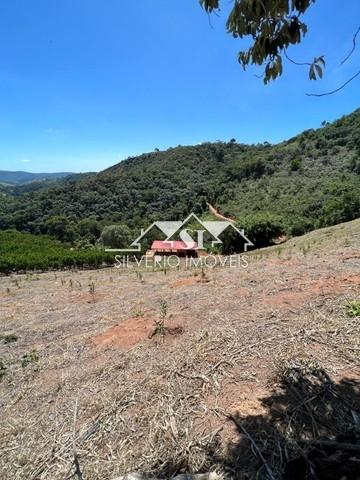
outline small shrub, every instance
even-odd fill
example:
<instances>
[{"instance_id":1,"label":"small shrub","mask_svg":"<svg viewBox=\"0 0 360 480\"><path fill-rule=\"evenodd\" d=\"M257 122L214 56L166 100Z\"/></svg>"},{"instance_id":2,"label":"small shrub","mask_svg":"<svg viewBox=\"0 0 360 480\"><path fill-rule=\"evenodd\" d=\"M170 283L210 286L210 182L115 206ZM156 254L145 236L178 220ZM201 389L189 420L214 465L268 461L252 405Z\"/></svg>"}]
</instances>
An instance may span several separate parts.
<instances>
[{"instance_id":1,"label":"small shrub","mask_svg":"<svg viewBox=\"0 0 360 480\"><path fill-rule=\"evenodd\" d=\"M156 335L161 335L164 339L166 331L165 321L167 316L168 306L166 300L160 300L160 312L159 319L154 319L154 323L155 327L153 332L150 336L151 338Z\"/></svg>"},{"instance_id":2,"label":"small shrub","mask_svg":"<svg viewBox=\"0 0 360 480\"><path fill-rule=\"evenodd\" d=\"M299 171L302 163L300 158L295 158L291 160L290 166L290 170L294 172L295 171Z\"/></svg>"},{"instance_id":3,"label":"small shrub","mask_svg":"<svg viewBox=\"0 0 360 480\"><path fill-rule=\"evenodd\" d=\"M12 334L6 334L4 335L0 335L0 340L1 340L6 344L10 343L15 342L19 339L18 338L16 335Z\"/></svg>"},{"instance_id":4,"label":"small shrub","mask_svg":"<svg viewBox=\"0 0 360 480\"><path fill-rule=\"evenodd\" d=\"M165 320L166 316L167 318L168 305L166 301L167 300L161 300L160 303L160 318L164 320Z\"/></svg>"},{"instance_id":5,"label":"small shrub","mask_svg":"<svg viewBox=\"0 0 360 480\"><path fill-rule=\"evenodd\" d=\"M95 283L94 281L90 281L92 282L88 285L89 287L89 294L91 295L93 303L95 300Z\"/></svg>"},{"instance_id":6,"label":"small shrub","mask_svg":"<svg viewBox=\"0 0 360 480\"><path fill-rule=\"evenodd\" d=\"M138 280L142 283L144 283L144 280L141 272L137 270L136 272L136 276Z\"/></svg>"},{"instance_id":7,"label":"small shrub","mask_svg":"<svg viewBox=\"0 0 360 480\"><path fill-rule=\"evenodd\" d=\"M0 358L0 381L2 378L6 373L7 368L6 367L3 361Z\"/></svg>"},{"instance_id":8,"label":"small shrub","mask_svg":"<svg viewBox=\"0 0 360 480\"><path fill-rule=\"evenodd\" d=\"M202 267L201 270L200 277L199 281L202 283L207 283L211 280L206 276L206 273L204 267Z\"/></svg>"},{"instance_id":9,"label":"small shrub","mask_svg":"<svg viewBox=\"0 0 360 480\"><path fill-rule=\"evenodd\" d=\"M39 357L36 350L32 350L31 352L24 354L21 358L21 364L22 368L25 368L28 364L35 363L39 360Z\"/></svg>"},{"instance_id":10,"label":"small shrub","mask_svg":"<svg viewBox=\"0 0 360 480\"><path fill-rule=\"evenodd\" d=\"M143 304L141 302L132 310L131 315L135 318L139 318L144 317L146 312Z\"/></svg>"},{"instance_id":11,"label":"small shrub","mask_svg":"<svg viewBox=\"0 0 360 480\"><path fill-rule=\"evenodd\" d=\"M304 256L308 255L307 254L310 250L310 245L306 244L305 244L301 246L301 250Z\"/></svg>"},{"instance_id":12,"label":"small shrub","mask_svg":"<svg viewBox=\"0 0 360 480\"><path fill-rule=\"evenodd\" d=\"M349 317L360 317L360 301L355 301L357 300L349 302L346 306L346 312Z\"/></svg>"}]
</instances>

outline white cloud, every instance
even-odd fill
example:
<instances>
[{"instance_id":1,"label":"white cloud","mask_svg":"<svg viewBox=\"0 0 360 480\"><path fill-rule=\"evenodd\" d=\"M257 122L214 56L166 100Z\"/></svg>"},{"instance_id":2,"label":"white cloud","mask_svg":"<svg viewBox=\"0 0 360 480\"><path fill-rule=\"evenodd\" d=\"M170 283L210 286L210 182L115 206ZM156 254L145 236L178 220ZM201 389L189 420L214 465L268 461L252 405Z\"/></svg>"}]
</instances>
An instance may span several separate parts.
<instances>
[{"instance_id":1,"label":"white cloud","mask_svg":"<svg viewBox=\"0 0 360 480\"><path fill-rule=\"evenodd\" d=\"M20 161L23 163L30 163L31 160L29 159L21 159Z\"/></svg>"}]
</instances>

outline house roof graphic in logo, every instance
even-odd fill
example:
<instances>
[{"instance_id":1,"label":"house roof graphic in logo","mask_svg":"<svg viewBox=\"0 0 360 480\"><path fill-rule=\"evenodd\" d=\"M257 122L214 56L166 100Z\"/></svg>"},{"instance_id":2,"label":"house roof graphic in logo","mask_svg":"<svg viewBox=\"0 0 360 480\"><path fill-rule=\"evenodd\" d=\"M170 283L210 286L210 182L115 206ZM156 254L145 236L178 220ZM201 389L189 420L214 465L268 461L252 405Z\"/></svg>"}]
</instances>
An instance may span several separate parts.
<instances>
[{"instance_id":1,"label":"house roof graphic in logo","mask_svg":"<svg viewBox=\"0 0 360 480\"><path fill-rule=\"evenodd\" d=\"M232 229L242 238L245 252L250 247L254 245L245 234L243 229L238 229L234 223L230 221L201 221L196 214L192 213L183 221L159 221L153 222L146 230L142 229L140 234L131 244L127 249L107 249L107 251L128 252L141 252L141 242L152 229L157 228L165 235L165 240L162 241L171 246L177 240L177 236L180 235L181 239L186 243L186 232L191 229L186 228L192 223L196 222L203 229L199 231L207 232L207 233L210 238L209 242L212 246L219 245L223 243L219 237L228 229ZM194 249L194 241L190 236L188 241L193 243L188 247ZM196 247L200 249L204 248L201 242L197 242Z\"/></svg>"}]
</instances>

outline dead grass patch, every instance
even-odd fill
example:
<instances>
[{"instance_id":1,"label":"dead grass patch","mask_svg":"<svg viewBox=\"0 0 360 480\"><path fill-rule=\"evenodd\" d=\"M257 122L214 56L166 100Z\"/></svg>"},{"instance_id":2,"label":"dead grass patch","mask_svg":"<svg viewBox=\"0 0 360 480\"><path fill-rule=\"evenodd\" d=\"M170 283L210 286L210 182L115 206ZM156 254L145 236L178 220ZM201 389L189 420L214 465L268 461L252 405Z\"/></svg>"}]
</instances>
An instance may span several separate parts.
<instances>
[{"instance_id":1,"label":"dead grass patch","mask_svg":"<svg viewBox=\"0 0 360 480\"><path fill-rule=\"evenodd\" d=\"M96 273L96 293L101 300L89 305L83 296L79 302L73 301L80 292L63 287L53 274L40 275L37 282L23 282L22 286L0 299L2 332L15 332L20 340L7 344L0 342L0 357L6 369L0 384L1 411L0 422L0 477L5 480L61 480L75 478L74 445L84 480L110 480L131 471L140 471L164 477L178 473L215 470L239 479L266 477L267 467L279 479L289 463L312 449L323 435L332 441L360 416L355 396L359 374L360 335L358 318L346 316L345 303L358 297L358 259L339 261L342 255L358 248L358 237L350 235L349 247L335 243L330 234L320 246L312 246L305 256L296 249L296 240L291 240L294 250L287 262L269 261L276 252L268 249L252 256L247 272L229 269L214 270L211 285L196 287L196 277L184 277L184 272L149 273L144 284L132 275L119 275L115 272L101 271ZM165 342L147 339L153 329L160 299L165 299L171 307L165 326L171 329L186 327L184 334L167 335ZM21 368L21 358L36 347L40 359ZM99 333L101 323L118 323ZM173 288L173 283L186 281L182 288ZM275 298L276 303L266 303L263 298ZM9 278L5 278L3 288L11 286Z\"/></svg>"}]
</instances>

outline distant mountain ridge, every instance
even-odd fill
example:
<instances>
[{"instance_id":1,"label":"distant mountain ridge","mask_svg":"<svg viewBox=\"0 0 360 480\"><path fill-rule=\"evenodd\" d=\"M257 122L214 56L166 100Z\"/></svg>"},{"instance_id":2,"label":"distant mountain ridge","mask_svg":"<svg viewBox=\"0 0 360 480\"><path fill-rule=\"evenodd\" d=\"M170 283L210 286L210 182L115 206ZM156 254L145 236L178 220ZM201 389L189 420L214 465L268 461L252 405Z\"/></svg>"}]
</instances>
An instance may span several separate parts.
<instances>
[{"instance_id":1,"label":"distant mountain ridge","mask_svg":"<svg viewBox=\"0 0 360 480\"><path fill-rule=\"evenodd\" d=\"M63 178L74 174L71 172L66 172L44 173L34 173L22 171L12 171L0 170L0 183L8 185L20 185L38 181Z\"/></svg>"},{"instance_id":2,"label":"distant mountain ridge","mask_svg":"<svg viewBox=\"0 0 360 480\"><path fill-rule=\"evenodd\" d=\"M155 221L184 219L192 212L198 215L209 216L209 203L222 215L233 219L248 232L258 229L260 233L254 233L254 238L268 238L275 231L288 236L299 235L311 230L347 221L360 217L360 108L354 112L330 124L325 121L321 128L307 130L286 141L274 145L267 143L252 145L237 143L235 139L226 142L204 143L193 146L179 146L162 151L154 151L127 159L101 172L75 175L62 179L41 182L5 188L0 204L0 229L15 229L32 233L52 235L62 241L96 242L104 226L121 223L138 235L139 230Z\"/></svg>"}]
</instances>

